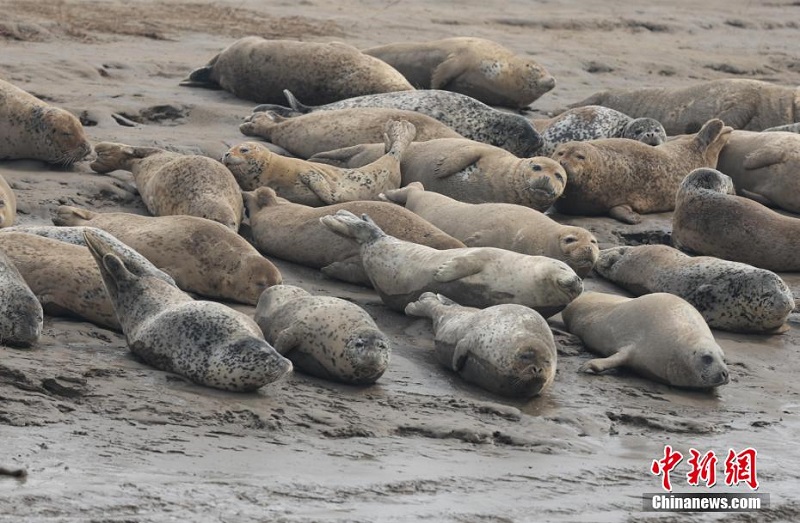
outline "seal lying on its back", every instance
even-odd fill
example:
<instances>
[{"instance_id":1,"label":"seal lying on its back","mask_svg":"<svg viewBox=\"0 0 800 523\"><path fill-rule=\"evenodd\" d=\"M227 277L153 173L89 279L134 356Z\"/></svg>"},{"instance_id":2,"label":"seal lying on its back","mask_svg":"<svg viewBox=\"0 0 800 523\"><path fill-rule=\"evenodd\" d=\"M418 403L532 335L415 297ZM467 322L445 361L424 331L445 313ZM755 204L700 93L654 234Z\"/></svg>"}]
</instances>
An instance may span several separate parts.
<instances>
[{"instance_id":1,"label":"seal lying on its back","mask_svg":"<svg viewBox=\"0 0 800 523\"><path fill-rule=\"evenodd\" d=\"M598 373L617 367L628 367L646 377L678 387L706 389L729 383L729 376L723 353L699 312L680 297L665 293L648 294L634 299L590 291L575 299L561 314L568 330L581 338L587 348L605 357L588 361L580 369L584 371Z\"/></svg>"},{"instance_id":2,"label":"seal lying on its back","mask_svg":"<svg viewBox=\"0 0 800 523\"><path fill-rule=\"evenodd\" d=\"M135 261L126 258L101 236L88 229L85 234L88 247L101 274L103 282L131 351L146 363L164 371L177 373L196 383L229 391L253 391L280 378L292 369L291 362L282 357L265 341L257 324L247 316L219 303L194 300L179 289L159 279L141 273Z\"/></svg>"},{"instance_id":3,"label":"seal lying on its back","mask_svg":"<svg viewBox=\"0 0 800 523\"><path fill-rule=\"evenodd\" d=\"M341 43L319 43L284 40L267 40L254 36L240 39L212 58L208 65L194 71L180 85L196 87L221 87L239 97L261 103L282 103L282 89L291 89L312 103L321 104L367 94L414 89L406 79L396 70L384 62L362 53L354 47Z\"/></svg>"},{"instance_id":4,"label":"seal lying on its back","mask_svg":"<svg viewBox=\"0 0 800 523\"><path fill-rule=\"evenodd\" d=\"M520 108L528 105L555 87L556 81L541 64L514 54L511 50L495 42L480 38L456 37L424 42L391 44L364 49L363 53L380 59L400 71L416 89L441 89L460 93L474 98L486 104Z\"/></svg>"},{"instance_id":5,"label":"seal lying on its back","mask_svg":"<svg viewBox=\"0 0 800 523\"><path fill-rule=\"evenodd\" d=\"M512 204L494 203L472 204L460 202L438 193L425 190L421 183L415 182L403 188L385 192L383 198L401 205L463 242L469 247L496 247L530 255L542 255L566 262L581 277L586 276L591 270L598 256L598 244L594 236L585 229L560 224L542 213L527 207Z\"/></svg>"},{"instance_id":6,"label":"seal lying on its back","mask_svg":"<svg viewBox=\"0 0 800 523\"><path fill-rule=\"evenodd\" d=\"M0 228L5 228L13 225L16 217L16 197L13 191L4 178L0 174Z\"/></svg>"},{"instance_id":7,"label":"seal lying on its back","mask_svg":"<svg viewBox=\"0 0 800 523\"><path fill-rule=\"evenodd\" d=\"M237 232L242 219L243 207L239 188L233 175L219 162L204 156L179 154L152 147L137 147L107 142L96 144L97 159L90 166L95 172L106 173L119 169L131 171L140 194L149 212L155 216L180 215L196 216L219 222Z\"/></svg>"},{"instance_id":8,"label":"seal lying on its back","mask_svg":"<svg viewBox=\"0 0 800 523\"><path fill-rule=\"evenodd\" d=\"M456 93L440 90L417 90L362 96L324 105L312 107L301 104L288 90L286 94L292 110L279 106L258 106L253 111L275 111L286 116L291 116L297 113L303 114L315 111L322 111L352 108L369 108L380 107L416 111L435 118L466 138L490 144L507 150L520 157L530 157L540 148L543 140L530 121L518 114L503 112L492 108L470 97Z\"/></svg>"},{"instance_id":9,"label":"seal lying on its back","mask_svg":"<svg viewBox=\"0 0 800 523\"><path fill-rule=\"evenodd\" d=\"M547 316L555 314L582 292L583 282L564 262L540 256L530 256L491 247L451 249L441 251L425 246L403 241L387 235L365 214L360 218L345 210L340 210L336 214L320 218L321 222L337 234L354 239L359 243L364 269L382 300L391 309L403 311L408 303L417 300L424 291L447 293L465 305L482 308L505 303L514 303L528 306Z\"/></svg>"},{"instance_id":10,"label":"seal lying on its back","mask_svg":"<svg viewBox=\"0 0 800 523\"><path fill-rule=\"evenodd\" d=\"M0 345L29 346L36 342L41 334L43 326L43 309L35 295L9 257L0 250Z\"/></svg>"},{"instance_id":11,"label":"seal lying on its back","mask_svg":"<svg viewBox=\"0 0 800 523\"><path fill-rule=\"evenodd\" d=\"M494 393L506 396L528 398L538 395L553 382L556 373L557 353L553 336L547 323L541 315L525 306L512 304L495 305L482 310L469 307L463 307L443 296L427 292L421 295L417 301L409 303L404 311L408 315L432 318L437 359L440 363L466 380Z\"/></svg>"},{"instance_id":12,"label":"seal lying on its back","mask_svg":"<svg viewBox=\"0 0 800 523\"><path fill-rule=\"evenodd\" d=\"M356 385L372 384L381 377L388 366L391 352L389 339L377 326L369 314L356 304L335 297L313 296L301 288L287 285L279 285L267 289L260 298L255 313L255 320L263 332L266 340L273 345L278 352L289 358L298 369L318 377Z\"/></svg>"},{"instance_id":13,"label":"seal lying on its back","mask_svg":"<svg viewBox=\"0 0 800 523\"><path fill-rule=\"evenodd\" d=\"M483 203L488 202L517 204L543 211L550 207L561 195L567 181L566 172L556 161L545 157L519 158L504 150L487 144L461 138L451 138L412 143L401 161L402 185L420 182L428 189L467 203ZM312 156L311 161L352 168L372 162L384 152L381 144L365 144L331 151Z\"/></svg>"},{"instance_id":14,"label":"seal lying on its back","mask_svg":"<svg viewBox=\"0 0 800 523\"><path fill-rule=\"evenodd\" d=\"M316 112L287 119L270 111L252 113L239 128L243 134L261 138L288 151L299 158L307 159L319 153L362 144L384 142L385 126L389 120L407 121L412 124L416 129L415 141L425 141L437 138L461 138L459 134L439 121L417 112L393 109L373 108L358 108Z\"/></svg>"},{"instance_id":15,"label":"seal lying on its back","mask_svg":"<svg viewBox=\"0 0 800 523\"><path fill-rule=\"evenodd\" d=\"M254 142L248 142L233 147L222 156L222 161L231 171L242 189L251 190L264 186L272 187L279 196L295 203L313 206L328 205L349 201L376 200L381 192L399 187L401 182L401 161L416 132L413 125L405 121L389 121L386 126L386 153L373 162L358 169L345 169L295 158L288 158L273 153L266 148Z\"/></svg>"},{"instance_id":16,"label":"seal lying on its back","mask_svg":"<svg viewBox=\"0 0 800 523\"><path fill-rule=\"evenodd\" d=\"M556 209L567 214L592 215L607 214L616 219L629 224L640 223L640 214L674 210L676 190L685 176L695 168L715 165L720 151L727 141L732 128L724 126L722 120L710 120L695 136L683 136L654 147L633 140L617 138L562 144L556 150L553 156L565 168L569 181L561 199L556 201Z\"/></svg>"},{"instance_id":17,"label":"seal lying on its back","mask_svg":"<svg viewBox=\"0 0 800 523\"><path fill-rule=\"evenodd\" d=\"M800 122L800 88L781 86L762 81L746 79L720 79L698 83L689 87L669 88L650 88L627 90L611 90L598 93L569 107L580 107L588 105L600 105L618 110L634 118L647 117L656 119L663 125L669 136L695 132L709 119L718 118L733 128L760 131L771 127Z\"/></svg>"},{"instance_id":18,"label":"seal lying on its back","mask_svg":"<svg viewBox=\"0 0 800 523\"><path fill-rule=\"evenodd\" d=\"M97 227L110 233L142 255L174 278L179 288L208 297L255 305L261 293L267 287L282 282L282 277L277 268L239 235L215 222L191 216L148 217L125 213L95 213L88 210L67 206L59 206L53 220L56 225Z\"/></svg>"},{"instance_id":19,"label":"seal lying on its back","mask_svg":"<svg viewBox=\"0 0 800 523\"><path fill-rule=\"evenodd\" d=\"M734 131L725 147L721 151L716 169L731 177L736 188L737 193L769 206L776 206L794 213L800 213L800 135L786 132L769 132Z\"/></svg>"},{"instance_id":20,"label":"seal lying on its back","mask_svg":"<svg viewBox=\"0 0 800 523\"><path fill-rule=\"evenodd\" d=\"M49 163L69 165L81 160L91 153L92 149L79 119L66 110L50 105L7 82L0 80L0 155L0 159L30 159L41 160Z\"/></svg>"},{"instance_id":21,"label":"seal lying on its back","mask_svg":"<svg viewBox=\"0 0 800 523\"><path fill-rule=\"evenodd\" d=\"M361 285L371 286L369 278L364 271L358 245L354 240L333 233L318 220L323 216L331 215L342 209L361 214L368 213L392 236L411 242L429 246L435 249L448 249L465 247L463 243L445 233L410 211L389 203L374 201L348 202L320 208L314 208L279 200L271 188L260 188L252 193L244 193L245 204L249 215L254 244L263 253L306 266L320 269L326 276Z\"/></svg>"},{"instance_id":22,"label":"seal lying on its back","mask_svg":"<svg viewBox=\"0 0 800 523\"><path fill-rule=\"evenodd\" d=\"M791 291L779 276L769 271L744 264L706 256L690 257L667 245L643 245L634 247L626 246L602 250L595 268L600 275L637 295L658 292L674 294L684 299L698 310L710 327L737 332L782 332L789 328L784 324L795 305Z\"/></svg>"},{"instance_id":23,"label":"seal lying on its back","mask_svg":"<svg viewBox=\"0 0 800 523\"><path fill-rule=\"evenodd\" d=\"M649 145L660 145L666 141L667 135L662 125L657 121L651 118L632 118L616 110L600 106L586 106L566 111L554 118L533 120L534 125L541 134L544 143L537 153L542 156L551 156L558 145L572 141L584 141L608 138L626 138L636 140Z\"/></svg>"},{"instance_id":24,"label":"seal lying on its back","mask_svg":"<svg viewBox=\"0 0 800 523\"><path fill-rule=\"evenodd\" d=\"M800 271L800 219L782 215L750 199L736 196L732 179L714 169L704 168L694 170L683 180L677 193L675 211L673 215L673 244L678 248L699 254L740 262L773 271Z\"/></svg>"}]
</instances>

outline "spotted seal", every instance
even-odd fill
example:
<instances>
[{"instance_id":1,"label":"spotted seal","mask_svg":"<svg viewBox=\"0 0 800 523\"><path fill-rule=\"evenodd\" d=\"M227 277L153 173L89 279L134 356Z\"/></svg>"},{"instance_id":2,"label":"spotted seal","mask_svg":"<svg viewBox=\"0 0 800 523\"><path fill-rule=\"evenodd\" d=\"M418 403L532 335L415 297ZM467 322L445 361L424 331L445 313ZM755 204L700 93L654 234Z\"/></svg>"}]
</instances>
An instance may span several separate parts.
<instances>
[{"instance_id":1,"label":"spotted seal","mask_svg":"<svg viewBox=\"0 0 800 523\"><path fill-rule=\"evenodd\" d=\"M388 191L382 196L386 199L402 205L452 236L462 241L469 247L495 247L530 255L541 255L561 260L571 267L579 276L584 277L590 272L597 258L599 250L596 238L586 229L560 224L542 213L530 208L512 204L494 203L471 204L460 202L441 194L426 190L421 183L414 182L404 188Z\"/></svg>"},{"instance_id":2,"label":"spotted seal","mask_svg":"<svg viewBox=\"0 0 800 523\"><path fill-rule=\"evenodd\" d=\"M682 298L669 293L653 293L632 299L603 293L586 292L569 304L562 314L565 325L570 332L580 337L588 349L605 357L591 360L581 366L581 371L599 373L618 367L627 367L648 378L678 387L701 389L713 388L729 383L729 375L722 351L699 312Z\"/></svg>"},{"instance_id":3,"label":"spotted seal","mask_svg":"<svg viewBox=\"0 0 800 523\"><path fill-rule=\"evenodd\" d=\"M445 233L410 211L389 203L377 201L348 202L319 208L314 208L288 202L277 197L274 190L265 187L243 194L250 221L254 244L264 254L321 270L327 276L362 285L371 286L370 280L363 268L358 244L354 240L335 234L319 222L320 217L334 214L342 209L361 214L368 213L387 233L403 240L428 246L437 249L448 249L465 247L463 243Z\"/></svg>"},{"instance_id":4,"label":"spotted seal","mask_svg":"<svg viewBox=\"0 0 800 523\"><path fill-rule=\"evenodd\" d=\"M149 212L155 216L180 215L196 216L219 222L237 232L242 218L243 206L239 188L233 175L219 162L205 156L180 154L153 147L137 147L104 141L95 146L97 158L90 166L95 172L106 173L119 169L131 171L140 194Z\"/></svg>"},{"instance_id":5,"label":"spotted seal","mask_svg":"<svg viewBox=\"0 0 800 523\"><path fill-rule=\"evenodd\" d=\"M743 264L706 256L691 257L667 245L642 245L634 247L617 247L601 251L595 270L603 277L619 285L636 295L658 292L665 292L679 296L696 308L710 327L737 332L771 333L782 332L789 328L785 323L795 304L791 291L781 278L773 272Z\"/></svg>"},{"instance_id":6,"label":"spotted seal","mask_svg":"<svg viewBox=\"0 0 800 523\"><path fill-rule=\"evenodd\" d=\"M13 226L16 216L16 197L12 189L3 177L4 176L0 175L0 228L4 228Z\"/></svg>"},{"instance_id":7,"label":"spotted seal","mask_svg":"<svg viewBox=\"0 0 800 523\"><path fill-rule=\"evenodd\" d=\"M376 200L380 192L399 187L401 182L401 161L405 152L415 135L415 127L407 121L389 121L385 128L386 152L372 163L356 169L345 169L277 155L254 142L247 142L233 147L223 155L222 162L234 175L241 188L251 191L264 185L273 188L279 196L295 203L313 206L330 205L347 201Z\"/></svg>"},{"instance_id":8,"label":"spotted seal","mask_svg":"<svg viewBox=\"0 0 800 523\"><path fill-rule=\"evenodd\" d=\"M43 310L40 303L10 258L0 250L0 345L29 346L37 342L42 332L43 324Z\"/></svg>"},{"instance_id":9,"label":"spotted seal","mask_svg":"<svg viewBox=\"0 0 800 523\"><path fill-rule=\"evenodd\" d=\"M79 119L69 112L45 102L10 83L0 80L0 121L4 122L0 127L0 159L33 159L55 164L71 165L83 159L91 153L92 149Z\"/></svg>"},{"instance_id":10,"label":"spotted seal","mask_svg":"<svg viewBox=\"0 0 800 523\"><path fill-rule=\"evenodd\" d=\"M537 153L542 156L551 156L558 145L572 141L584 141L608 138L626 138L636 140L649 145L659 145L665 142L667 138L666 132L660 122L651 118L632 118L621 112L608 108L594 105L577 108L566 111L554 118L548 119L534 120L534 125L540 132L544 143Z\"/></svg>"},{"instance_id":11,"label":"spotted seal","mask_svg":"<svg viewBox=\"0 0 800 523\"><path fill-rule=\"evenodd\" d=\"M800 259L797 255L800 250L800 219L780 214L750 199L736 196L732 179L714 169L703 168L692 171L681 183L676 196L676 204L673 216L673 244L680 249L695 253L744 263L772 271L800 271Z\"/></svg>"},{"instance_id":12,"label":"spotted seal","mask_svg":"<svg viewBox=\"0 0 800 523\"><path fill-rule=\"evenodd\" d=\"M335 215L323 216L320 221L337 234L354 239L359 243L364 269L381 299L391 309L401 311L424 292L446 293L465 305L482 308L505 303L514 303L529 306L544 315L555 314L583 291L582 281L564 262L540 256L530 256L491 247L440 250L400 240L387 235L365 214L360 218L345 210L340 210Z\"/></svg>"},{"instance_id":13,"label":"spotted seal","mask_svg":"<svg viewBox=\"0 0 800 523\"><path fill-rule=\"evenodd\" d=\"M706 123L696 135L683 136L658 146L650 146L630 139L614 138L584 142L572 142L558 146L553 156L565 169L569 181L562 197L555 204L557 210L567 214L595 215L606 214L625 223L633 224L641 222L640 213L651 213L669 211L675 207L675 193L682 180L692 169L716 165L718 155L726 143L732 130L716 119Z\"/></svg>"},{"instance_id":14,"label":"spotted seal","mask_svg":"<svg viewBox=\"0 0 800 523\"><path fill-rule=\"evenodd\" d=\"M367 94L414 89L406 79L396 70L384 62L362 53L355 48L339 42L327 43L304 42L288 40L268 40L250 35L235 42L211 59L208 65L193 71L180 85L195 87L221 87L238 97L261 103L282 103L281 91L288 88L314 103L321 104Z\"/></svg>"},{"instance_id":15,"label":"spotted seal","mask_svg":"<svg viewBox=\"0 0 800 523\"><path fill-rule=\"evenodd\" d=\"M92 226L108 232L135 250L174 278L179 288L208 297L255 305L262 291L267 287L282 282L282 277L277 268L250 245L245 239L217 222L191 216L146 217L127 213L98 213L70 206L61 206L56 209L54 223L61 226Z\"/></svg>"},{"instance_id":16,"label":"spotted seal","mask_svg":"<svg viewBox=\"0 0 800 523\"><path fill-rule=\"evenodd\" d=\"M556 81L541 64L518 55L509 49L495 42L481 38L455 37L423 42L396 43L363 49L363 53L377 58L387 63L403 74L416 89L441 89L460 93L469 96L489 105L517 108L525 107L555 87Z\"/></svg>"},{"instance_id":17,"label":"spotted seal","mask_svg":"<svg viewBox=\"0 0 800 523\"><path fill-rule=\"evenodd\" d=\"M356 304L335 297L313 296L299 287L287 285L278 285L265 290L259 300L254 319L264 333L265 339L275 347L277 351L291 360L296 368L314 376L355 385L371 384L378 380L388 367L391 349L390 340L378 327L368 313Z\"/></svg>"},{"instance_id":18,"label":"spotted seal","mask_svg":"<svg viewBox=\"0 0 800 523\"><path fill-rule=\"evenodd\" d=\"M444 296L426 292L405 307L406 315L425 317L432 319L437 359L442 365L458 374L464 379L494 393L505 396L527 398L538 395L551 385L556 373L557 355L554 338L547 323L539 313L525 306L513 304L503 304L481 309L461 306Z\"/></svg>"},{"instance_id":19,"label":"spotted seal","mask_svg":"<svg viewBox=\"0 0 800 523\"><path fill-rule=\"evenodd\" d=\"M274 111L284 116L339 109L380 107L416 111L436 119L466 138L490 144L507 150L519 157L532 157L542 144L542 139L531 123L523 116L494 109L468 96L443 90L413 90L361 96L319 106L308 106L299 102L290 91L285 93L292 109L280 106L257 106L254 111Z\"/></svg>"},{"instance_id":20,"label":"spotted seal","mask_svg":"<svg viewBox=\"0 0 800 523\"><path fill-rule=\"evenodd\" d=\"M800 88L776 85L768 82L748 79L719 79L682 87L660 87L625 90L611 90L598 93L569 107L600 105L618 110L635 118L648 117L658 120L664 127L669 136L695 132L710 119L720 119L733 128L757 131L776 126L800 122Z\"/></svg>"},{"instance_id":21,"label":"spotted seal","mask_svg":"<svg viewBox=\"0 0 800 523\"><path fill-rule=\"evenodd\" d=\"M420 182L428 189L467 203L507 203L520 205L543 211L549 208L563 193L567 180L566 172L558 162L546 157L519 158L504 149L466 139L450 138L411 143L401 163L402 185ZM352 168L369 163L382 154L381 144L363 144L357 146L320 153L312 157L311 161Z\"/></svg>"},{"instance_id":22,"label":"spotted seal","mask_svg":"<svg viewBox=\"0 0 800 523\"><path fill-rule=\"evenodd\" d=\"M102 236L90 229L84 233L89 250L102 276L103 283L127 340L129 349L146 363L158 369L179 374L198 384L231 391L253 391L282 377L292 369L292 363L278 354L265 340L257 324L246 315L219 303L194 300L176 287L142 272L135 261L128 259Z\"/></svg>"}]
</instances>

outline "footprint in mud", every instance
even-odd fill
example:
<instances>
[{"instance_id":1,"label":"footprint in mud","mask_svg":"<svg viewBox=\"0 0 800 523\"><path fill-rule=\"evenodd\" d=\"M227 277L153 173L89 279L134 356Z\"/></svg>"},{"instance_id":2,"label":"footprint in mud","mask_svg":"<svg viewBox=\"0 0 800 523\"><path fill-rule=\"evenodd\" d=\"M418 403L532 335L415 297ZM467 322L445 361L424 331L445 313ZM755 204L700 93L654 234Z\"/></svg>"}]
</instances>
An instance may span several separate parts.
<instances>
[{"instance_id":1,"label":"footprint in mud","mask_svg":"<svg viewBox=\"0 0 800 523\"><path fill-rule=\"evenodd\" d=\"M145 108L134 114L125 112L114 113L112 116L120 125L131 127L140 124L152 124L170 126L179 124L191 113L191 107L187 106L166 105L157 105Z\"/></svg>"}]
</instances>

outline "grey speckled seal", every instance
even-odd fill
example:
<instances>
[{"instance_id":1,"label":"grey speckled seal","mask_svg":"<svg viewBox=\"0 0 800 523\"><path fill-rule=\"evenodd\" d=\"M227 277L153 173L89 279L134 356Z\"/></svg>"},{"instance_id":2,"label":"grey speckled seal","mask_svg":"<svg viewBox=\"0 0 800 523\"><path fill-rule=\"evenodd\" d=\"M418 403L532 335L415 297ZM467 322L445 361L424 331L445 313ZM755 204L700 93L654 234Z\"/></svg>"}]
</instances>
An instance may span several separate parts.
<instances>
[{"instance_id":1,"label":"grey speckled seal","mask_svg":"<svg viewBox=\"0 0 800 523\"><path fill-rule=\"evenodd\" d=\"M293 116L314 111L353 108L372 108L377 107L416 111L440 121L464 137L497 146L507 150L520 157L529 157L534 155L542 144L542 139L529 120L518 114L500 111L462 94L441 90L414 90L367 95L319 106L307 106L299 102L289 91L284 91L292 109L273 105L260 105L255 108L254 112L273 111L282 116Z\"/></svg>"},{"instance_id":2,"label":"grey speckled seal","mask_svg":"<svg viewBox=\"0 0 800 523\"><path fill-rule=\"evenodd\" d=\"M437 358L442 365L456 372L467 381L476 384L489 391L505 396L529 398L539 394L552 383L556 373L557 353L553 336L547 323L541 315L525 306L510 304L497 305L482 310L459 305L446 297L428 292L421 295L418 301L410 303L404 310L407 315L432 318Z\"/></svg>"},{"instance_id":3,"label":"grey speckled seal","mask_svg":"<svg viewBox=\"0 0 800 523\"><path fill-rule=\"evenodd\" d=\"M9 257L0 250L0 345L29 346L36 342L41 335L43 324L43 311L42 306Z\"/></svg>"},{"instance_id":4,"label":"grey speckled seal","mask_svg":"<svg viewBox=\"0 0 800 523\"><path fill-rule=\"evenodd\" d=\"M613 109L595 105L571 109L551 119L533 121L536 128L541 130L543 144L537 154L544 156L550 156L558 145L572 141L584 141L607 138L626 138L639 141L648 145L660 145L666 141L667 136L663 127L658 121L651 118L639 118L635 119Z\"/></svg>"},{"instance_id":5,"label":"grey speckled seal","mask_svg":"<svg viewBox=\"0 0 800 523\"><path fill-rule=\"evenodd\" d=\"M103 281L121 325L131 351L149 364L162 370L179 374L196 383L230 391L253 391L280 378L292 369L292 363L281 356L265 341L257 324L244 314L218 303L192 300L187 294L159 279L134 273L136 262L117 251L95 231L87 230L85 234L86 242L102 275Z\"/></svg>"},{"instance_id":6,"label":"grey speckled seal","mask_svg":"<svg viewBox=\"0 0 800 523\"><path fill-rule=\"evenodd\" d=\"M369 314L357 305L335 297L313 296L301 288L288 285L278 285L265 290L259 300L254 319L264 333L265 339L275 347L278 352L289 358L298 369L321 378L357 385L371 384L381 377L388 366L391 352L389 339L377 326Z\"/></svg>"},{"instance_id":7,"label":"grey speckled seal","mask_svg":"<svg viewBox=\"0 0 800 523\"><path fill-rule=\"evenodd\" d=\"M322 217L320 221L335 233L355 239L359 244L364 269L382 300L390 308L400 311L426 291L448 294L463 304L482 308L505 303L514 303L529 306L544 315L554 315L583 291L582 280L564 262L541 256L530 256L492 247L450 249L441 251L388 236L365 214L360 218L345 210L340 210L336 214Z\"/></svg>"},{"instance_id":8,"label":"grey speckled seal","mask_svg":"<svg viewBox=\"0 0 800 523\"><path fill-rule=\"evenodd\" d=\"M781 278L773 272L744 264L705 256L691 257L671 247L664 245L642 245L634 247L618 247L602 250L595 268L600 275L637 295L655 292L665 292L679 296L695 307L702 315L710 327L737 332L771 333L782 332L788 329L785 323L795 304L791 291Z\"/></svg>"}]
</instances>

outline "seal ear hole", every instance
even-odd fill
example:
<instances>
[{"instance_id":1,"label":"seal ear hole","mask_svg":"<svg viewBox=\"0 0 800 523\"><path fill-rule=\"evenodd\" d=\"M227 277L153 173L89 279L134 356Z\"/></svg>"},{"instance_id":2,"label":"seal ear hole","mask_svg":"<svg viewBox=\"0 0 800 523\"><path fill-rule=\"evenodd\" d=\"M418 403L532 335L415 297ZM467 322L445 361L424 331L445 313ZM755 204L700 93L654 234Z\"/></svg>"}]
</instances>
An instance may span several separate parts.
<instances>
[{"instance_id":1,"label":"seal ear hole","mask_svg":"<svg viewBox=\"0 0 800 523\"><path fill-rule=\"evenodd\" d=\"M554 174L556 178L560 183L564 184L566 181L563 175L559 172L555 172Z\"/></svg>"},{"instance_id":2,"label":"seal ear hole","mask_svg":"<svg viewBox=\"0 0 800 523\"><path fill-rule=\"evenodd\" d=\"M535 164L531 167L533 171L542 171L542 166L539 164Z\"/></svg>"}]
</instances>

